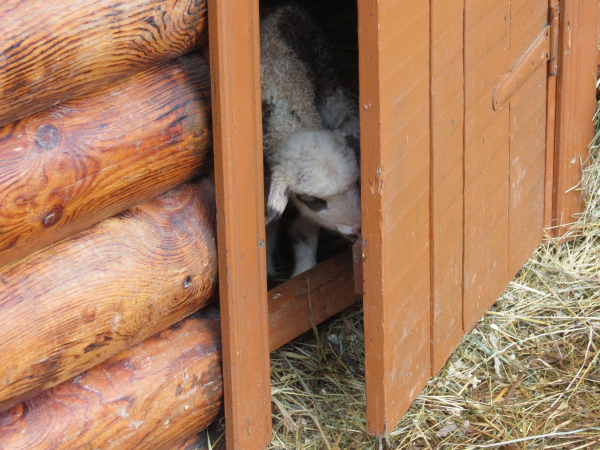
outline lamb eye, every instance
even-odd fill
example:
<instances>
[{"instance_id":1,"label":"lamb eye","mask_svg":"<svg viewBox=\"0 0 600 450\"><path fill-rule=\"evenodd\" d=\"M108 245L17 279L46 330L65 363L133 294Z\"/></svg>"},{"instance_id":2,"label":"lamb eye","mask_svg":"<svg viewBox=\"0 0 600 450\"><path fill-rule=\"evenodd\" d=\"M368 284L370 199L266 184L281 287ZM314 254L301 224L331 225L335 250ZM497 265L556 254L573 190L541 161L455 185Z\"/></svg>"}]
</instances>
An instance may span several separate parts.
<instances>
[{"instance_id":1,"label":"lamb eye","mask_svg":"<svg viewBox=\"0 0 600 450\"><path fill-rule=\"evenodd\" d=\"M327 208L327 201L313 196L302 194L297 194L296 196L299 201L304 204L310 209L317 212L323 210Z\"/></svg>"}]
</instances>

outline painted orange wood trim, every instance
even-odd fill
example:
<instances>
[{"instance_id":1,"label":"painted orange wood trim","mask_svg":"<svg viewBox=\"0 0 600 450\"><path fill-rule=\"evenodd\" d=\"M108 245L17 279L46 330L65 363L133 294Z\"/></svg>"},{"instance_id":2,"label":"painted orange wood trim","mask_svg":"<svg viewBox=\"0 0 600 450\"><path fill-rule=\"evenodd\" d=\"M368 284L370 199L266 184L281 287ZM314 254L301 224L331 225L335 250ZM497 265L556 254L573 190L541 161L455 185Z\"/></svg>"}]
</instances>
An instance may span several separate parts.
<instances>
[{"instance_id":1,"label":"painted orange wood trim","mask_svg":"<svg viewBox=\"0 0 600 450\"><path fill-rule=\"evenodd\" d=\"M463 329L468 333L508 284L509 225L508 220L509 198L509 109L505 107L497 111L492 109L492 97L498 85L511 70L510 49L510 0L492 0L484 2L477 0L465 0L465 95L464 222Z\"/></svg>"},{"instance_id":2,"label":"painted orange wood trim","mask_svg":"<svg viewBox=\"0 0 600 450\"><path fill-rule=\"evenodd\" d=\"M209 35L213 109L219 264L224 378L225 410L227 429L227 449L232 450L261 450L271 441L270 380L265 241L260 73L258 0L209 0Z\"/></svg>"},{"instance_id":3,"label":"painted orange wood trim","mask_svg":"<svg viewBox=\"0 0 600 450\"><path fill-rule=\"evenodd\" d=\"M512 73L517 71L516 67L531 66L534 72L522 80L520 87L513 94L505 107L510 107L510 156L509 181L509 236L508 275L511 280L532 255L543 239L546 141L547 117L547 98L548 62L538 69L533 68L532 60L536 57L543 59L550 56L550 36L548 0L511 0L511 36L510 46ZM532 55L531 51L541 40L549 42L547 48L538 48L537 55ZM504 284L495 294L494 302L506 287Z\"/></svg>"},{"instance_id":4,"label":"painted orange wood trim","mask_svg":"<svg viewBox=\"0 0 600 450\"><path fill-rule=\"evenodd\" d=\"M561 235L567 230L567 225L575 220L573 215L581 211L583 204L580 190L573 188L581 183L582 164L585 164L589 155L589 145L594 135L595 90L597 71L599 24L599 1L581 0L562 0L559 41L559 68L557 92L556 143L554 170L554 181L553 222L555 236Z\"/></svg>"},{"instance_id":5,"label":"painted orange wood trim","mask_svg":"<svg viewBox=\"0 0 600 450\"><path fill-rule=\"evenodd\" d=\"M359 67L361 126L361 162L363 229L364 302L367 394L367 429L371 434L384 435L391 431L430 377L430 283L429 214L430 168L429 99L429 2L409 0L359 0Z\"/></svg>"},{"instance_id":6,"label":"painted orange wood trim","mask_svg":"<svg viewBox=\"0 0 600 450\"><path fill-rule=\"evenodd\" d=\"M431 323L432 333L432 375L438 372L463 337L462 320L463 225L463 165L464 121L463 28L464 0L436 0L431 2L431 97L430 101L431 115L431 210L432 311Z\"/></svg>"},{"instance_id":7,"label":"painted orange wood trim","mask_svg":"<svg viewBox=\"0 0 600 450\"><path fill-rule=\"evenodd\" d=\"M513 68L506 78L501 83L494 94L493 101L493 106L494 110L498 110L502 108L510 98L514 96L529 80L538 70L546 69L546 76L550 57L550 27L546 27L526 52L513 66ZM533 17L526 16L530 21Z\"/></svg>"}]
</instances>

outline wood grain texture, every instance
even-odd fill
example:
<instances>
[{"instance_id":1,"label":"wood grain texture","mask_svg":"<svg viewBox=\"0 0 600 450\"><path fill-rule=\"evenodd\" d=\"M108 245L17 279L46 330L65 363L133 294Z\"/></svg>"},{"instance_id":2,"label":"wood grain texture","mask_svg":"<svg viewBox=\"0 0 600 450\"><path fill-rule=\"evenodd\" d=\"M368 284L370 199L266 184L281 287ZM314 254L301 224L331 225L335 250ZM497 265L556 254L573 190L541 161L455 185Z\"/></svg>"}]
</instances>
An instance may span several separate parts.
<instances>
[{"instance_id":1,"label":"wood grain texture","mask_svg":"<svg viewBox=\"0 0 600 450\"><path fill-rule=\"evenodd\" d=\"M485 2L474 0L465 0L465 94L464 221L463 330L469 332L508 284L509 210L509 109L505 107L497 111L492 109L492 100L495 89L511 70L510 49L510 0L492 0Z\"/></svg>"},{"instance_id":2,"label":"wood grain texture","mask_svg":"<svg viewBox=\"0 0 600 450\"><path fill-rule=\"evenodd\" d=\"M597 73L599 22L599 2L594 0L562 0L559 39L559 66L557 94L556 152L555 150L553 215L554 236L562 235L567 229L566 225L574 221L573 215L581 211L583 204L580 190L573 187L580 185L583 165L589 156L589 145L594 135L595 89Z\"/></svg>"},{"instance_id":3,"label":"wood grain texture","mask_svg":"<svg viewBox=\"0 0 600 450\"><path fill-rule=\"evenodd\" d=\"M430 377L430 279L429 216L430 162L429 84L430 14L429 3L409 0L359 0L359 77L360 83L362 208L365 338L366 356L367 428L370 433L384 435L392 429Z\"/></svg>"},{"instance_id":4,"label":"wood grain texture","mask_svg":"<svg viewBox=\"0 0 600 450\"><path fill-rule=\"evenodd\" d=\"M354 287L352 256L350 251L346 251L324 262L293 279L269 291L269 334L270 350L273 351L305 332L312 329L313 321L318 324L360 300L354 291Z\"/></svg>"},{"instance_id":5,"label":"wood grain texture","mask_svg":"<svg viewBox=\"0 0 600 450\"><path fill-rule=\"evenodd\" d=\"M171 448L173 441L209 425L218 414L222 406L222 397L219 313L210 306L194 317L178 323L71 380L53 388L22 404L0 415L0 447L4 450L79 450L88 449L119 450L139 449L158 450Z\"/></svg>"},{"instance_id":6,"label":"wood grain texture","mask_svg":"<svg viewBox=\"0 0 600 450\"><path fill-rule=\"evenodd\" d=\"M510 139L509 256L509 278L514 277L536 249L543 239L545 190L547 109L547 86L548 72L547 63L533 74L510 99ZM511 65L514 69L520 59L541 35L549 22L549 0L511 0ZM531 65L527 60L527 66Z\"/></svg>"},{"instance_id":7,"label":"wood grain texture","mask_svg":"<svg viewBox=\"0 0 600 450\"><path fill-rule=\"evenodd\" d=\"M212 162L212 143L209 70L198 55L186 55L127 78L114 84L0 128L0 265L22 257L38 249L76 233L91 225L160 194L210 169Z\"/></svg>"},{"instance_id":8,"label":"wood grain texture","mask_svg":"<svg viewBox=\"0 0 600 450\"><path fill-rule=\"evenodd\" d=\"M0 44L0 126L50 107L67 99L79 96L131 74L186 53L206 41L207 16L206 0L130 0L126 2L115 0L99 0L91 3L84 0L1 0L0 5L0 22L2 26L2 38Z\"/></svg>"},{"instance_id":9,"label":"wood grain texture","mask_svg":"<svg viewBox=\"0 0 600 450\"><path fill-rule=\"evenodd\" d=\"M102 222L74 236L0 269L0 320L11 325L0 327L2 374L0 378L0 406L2 410L77 375L194 312L207 303L216 286L217 267L215 233L214 191L210 182L204 179L200 184L187 184L166 193L140 206Z\"/></svg>"},{"instance_id":10,"label":"wood grain texture","mask_svg":"<svg viewBox=\"0 0 600 450\"><path fill-rule=\"evenodd\" d=\"M463 22L464 0L433 0L431 4L431 97L430 101L431 115L431 212L432 316L431 320L432 338L432 375L438 372L463 337L462 320L463 225L463 173L464 111L463 36Z\"/></svg>"},{"instance_id":11,"label":"wood grain texture","mask_svg":"<svg viewBox=\"0 0 600 450\"><path fill-rule=\"evenodd\" d=\"M271 440L270 371L267 290L263 171L262 124L260 75L259 23L258 0L209 0L210 61L214 111L215 177L218 216L219 274L220 299L222 319L225 414L227 429L227 449L232 450L262 450Z\"/></svg>"},{"instance_id":12,"label":"wood grain texture","mask_svg":"<svg viewBox=\"0 0 600 450\"><path fill-rule=\"evenodd\" d=\"M222 377L219 368L220 340L216 314L211 306L199 313L144 341L80 375L0 415L0 447L4 450L29 449L82 449L95 448L110 449L149 448L153 450L208 450L207 432L213 444L221 429L215 426L197 435L214 418L222 405ZM269 348L273 351L312 328L311 313L317 325L360 299L353 292L351 252L345 252L318 265L303 276L289 281L269 292ZM220 443L215 449L224 449L224 439Z\"/></svg>"}]
</instances>

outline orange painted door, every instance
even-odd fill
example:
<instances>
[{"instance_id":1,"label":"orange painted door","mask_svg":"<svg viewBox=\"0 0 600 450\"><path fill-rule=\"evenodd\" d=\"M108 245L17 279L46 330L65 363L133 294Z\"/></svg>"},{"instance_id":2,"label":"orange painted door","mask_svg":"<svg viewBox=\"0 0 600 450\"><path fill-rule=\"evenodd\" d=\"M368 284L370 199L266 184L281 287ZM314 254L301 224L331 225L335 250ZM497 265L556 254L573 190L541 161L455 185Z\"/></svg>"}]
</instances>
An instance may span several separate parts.
<instances>
[{"instance_id":1,"label":"orange painted door","mask_svg":"<svg viewBox=\"0 0 600 450\"><path fill-rule=\"evenodd\" d=\"M544 216L547 110L547 55L536 51L549 45L549 0L432 0L426 3L409 0L359 0L359 26L363 240L363 255L368 430L380 436L390 432L433 373L438 371L463 337L492 304L543 239ZM514 82L505 103L494 108L493 98L500 84Z\"/></svg>"}]
</instances>

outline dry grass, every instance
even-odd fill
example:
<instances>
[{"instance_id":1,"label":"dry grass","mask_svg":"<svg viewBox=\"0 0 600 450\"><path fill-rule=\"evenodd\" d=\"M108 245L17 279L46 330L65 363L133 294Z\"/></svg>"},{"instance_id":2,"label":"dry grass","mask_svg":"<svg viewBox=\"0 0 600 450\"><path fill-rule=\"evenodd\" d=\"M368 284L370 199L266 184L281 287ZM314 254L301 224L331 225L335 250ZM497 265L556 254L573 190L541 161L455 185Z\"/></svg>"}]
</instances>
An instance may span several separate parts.
<instances>
[{"instance_id":1,"label":"dry grass","mask_svg":"<svg viewBox=\"0 0 600 450\"><path fill-rule=\"evenodd\" d=\"M270 449L475 449L479 448L526 449L600 449L600 131L592 145L592 157L587 171L588 206L570 232L576 239L567 243L552 241L540 246L493 307L463 341L437 376L431 380L386 442L367 436L365 418L364 352L361 309L357 306L272 354L272 394L275 417L273 440Z\"/></svg>"}]
</instances>

